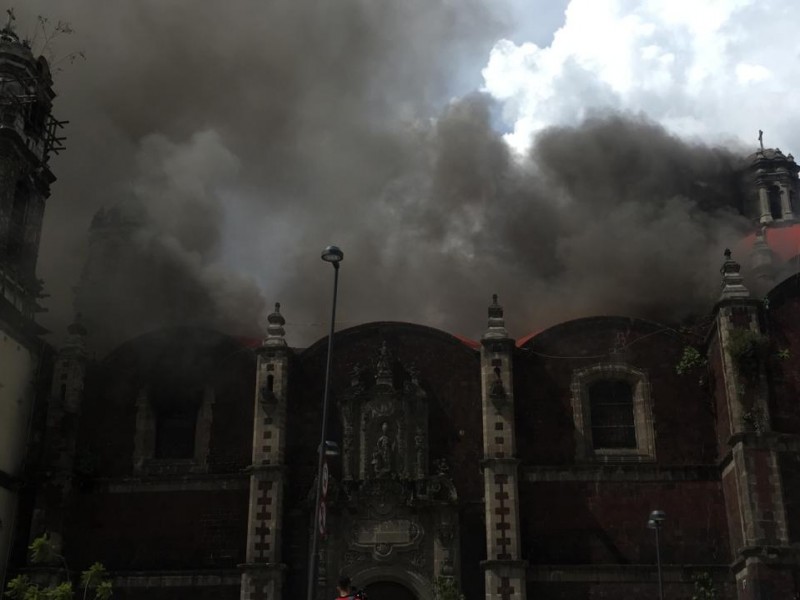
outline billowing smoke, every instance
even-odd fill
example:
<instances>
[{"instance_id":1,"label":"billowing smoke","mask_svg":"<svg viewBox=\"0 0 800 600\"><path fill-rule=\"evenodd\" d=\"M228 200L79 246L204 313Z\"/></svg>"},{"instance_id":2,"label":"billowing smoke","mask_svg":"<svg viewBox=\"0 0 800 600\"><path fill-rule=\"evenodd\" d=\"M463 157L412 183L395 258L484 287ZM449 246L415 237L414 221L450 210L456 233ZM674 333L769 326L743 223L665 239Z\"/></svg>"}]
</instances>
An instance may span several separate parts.
<instances>
[{"instance_id":1,"label":"billowing smoke","mask_svg":"<svg viewBox=\"0 0 800 600\"><path fill-rule=\"evenodd\" d=\"M334 4L308 0L268 3L241 0L224 9L203 3L147 1L102 7L88 0L72 3L67 18L80 34L67 40L87 53L87 61L66 67L57 80L59 117L71 119L69 151L52 165L60 178L48 208L39 268L54 296L47 325L58 331L71 316L70 286L84 273L77 299L97 348L105 349L132 335L168 324L199 324L241 335L259 335L259 324L271 301L282 301L290 343L302 346L325 334L333 272L318 259L322 247L335 242L346 252L341 272L341 326L381 319L409 320L476 337L484 326L487 300L498 291L513 332L519 335L568 318L593 314L626 314L673 321L707 309L717 289L721 251L741 235L738 153L681 141L642 117L609 113L593 116L578 126L546 129L523 158L512 154L496 127L498 108L487 95L460 93L470 86L469 67L481 64L504 27L503 15L489 14L483 3L424 0L389 3L343 0ZM63 11L67 8L43 0L24 4L26 13ZM101 205L92 232L87 237L88 224Z\"/></svg>"}]
</instances>

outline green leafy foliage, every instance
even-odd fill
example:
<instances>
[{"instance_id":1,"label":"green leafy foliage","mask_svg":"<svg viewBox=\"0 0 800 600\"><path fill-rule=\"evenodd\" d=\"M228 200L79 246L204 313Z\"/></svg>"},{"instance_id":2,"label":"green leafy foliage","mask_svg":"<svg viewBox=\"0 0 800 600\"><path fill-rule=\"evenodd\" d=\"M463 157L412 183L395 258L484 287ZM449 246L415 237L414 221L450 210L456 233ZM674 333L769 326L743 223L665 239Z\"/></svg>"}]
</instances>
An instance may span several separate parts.
<instances>
[{"instance_id":1,"label":"green leafy foliage","mask_svg":"<svg viewBox=\"0 0 800 600\"><path fill-rule=\"evenodd\" d=\"M54 587L51 587L41 590L43 600L72 600L74 596L73 591L73 587L71 582L64 582Z\"/></svg>"},{"instance_id":2,"label":"green leafy foliage","mask_svg":"<svg viewBox=\"0 0 800 600\"><path fill-rule=\"evenodd\" d=\"M111 580L107 580L100 583L95 589L95 596L96 600L107 600L111 598L113 590Z\"/></svg>"},{"instance_id":3,"label":"green leafy foliage","mask_svg":"<svg viewBox=\"0 0 800 600\"><path fill-rule=\"evenodd\" d=\"M20 575L9 581L6 587L5 596L11 600L74 600L73 582L69 580L69 570L56 544L50 539L49 535L45 534L35 539L29 547L32 565L45 565L59 563L63 565L63 575L65 580L60 583L43 587L33 582L28 575ZM107 600L112 596L113 588L108 572L101 563L97 562L81 573L80 584L83 590L83 600L90 598L94 600Z\"/></svg>"},{"instance_id":4,"label":"green leafy foliage","mask_svg":"<svg viewBox=\"0 0 800 600\"><path fill-rule=\"evenodd\" d=\"M100 562L95 562L90 568L82 572L81 577L81 585L84 591L83 597L86 598L89 590L93 590L95 594L95 598L101 600L105 600L111 596L112 589L108 573L104 566Z\"/></svg>"},{"instance_id":5,"label":"green leafy foliage","mask_svg":"<svg viewBox=\"0 0 800 600\"><path fill-rule=\"evenodd\" d=\"M33 587L28 576L24 575L19 575L8 582L6 589L5 596L13 600L27 600L32 597L28 596L28 591Z\"/></svg>"},{"instance_id":6,"label":"green leafy foliage","mask_svg":"<svg viewBox=\"0 0 800 600\"><path fill-rule=\"evenodd\" d=\"M434 596L436 600L464 600L464 595L460 593L458 585L454 578L450 577L440 577L435 578L434 585Z\"/></svg>"},{"instance_id":7,"label":"green leafy foliage","mask_svg":"<svg viewBox=\"0 0 800 600\"><path fill-rule=\"evenodd\" d=\"M716 587L709 573L703 572L693 577L694 587L694 592L692 596L692 600L718 600L719 597L717 593Z\"/></svg>"},{"instance_id":8,"label":"green leafy foliage","mask_svg":"<svg viewBox=\"0 0 800 600\"><path fill-rule=\"evenodd\" d=\"M29 547L32 563L37 565L50 564L58 561L60 556L54 542L50 538L46 532L44 535L35 539Z\"/></svg>"},{"instance_id":9,"label":"green leafy foliage","mask_svg":"<svg viewBox=\"0 0 800 600\"><path fill-rule=\"evenodd\" d=\"M753 380L758 375L759 363L760 359L765 355L768 345L768 338L760 333L747 329L734 329L731 333L729 341L729 351L741 376L749 380Z\"/></svg>"},{"instance_id":10,"label":"green leafy foliage","mask_svg":"<svg viewBox=\"0 0 800 600\"><path fill-rule=\"evenodd\" d=\"M684 375L694 370L705 366L707 362L706 358L702 356L700 352L693 346L686 346L684 348L682 356L680 360L676 365L675 370L678 375Z\"/></svg>"},{"instance_id":11,"label":"green leafy foliage","mask_svg":"<svg viewBox=\"0 0 800 600\"><path fill-rule=\"evenodd\" d=\"M789 349L779 349L775 354L776 357L781 360L789 360L791 357L791 353Z\"/></svg>"}]
</instances>

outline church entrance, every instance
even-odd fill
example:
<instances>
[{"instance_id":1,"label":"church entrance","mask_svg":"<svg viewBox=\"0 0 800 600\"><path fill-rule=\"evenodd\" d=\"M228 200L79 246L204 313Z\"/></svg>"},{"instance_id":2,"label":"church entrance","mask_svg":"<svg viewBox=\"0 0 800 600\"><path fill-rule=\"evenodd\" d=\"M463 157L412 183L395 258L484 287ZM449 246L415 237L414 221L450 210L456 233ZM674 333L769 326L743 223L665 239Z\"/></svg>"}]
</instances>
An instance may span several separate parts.
<instances>
[{"instance_id":1,"label":"church entrance","mask_svg":"<svg viewBox=\"0 0 800 600\"><path fill-rule=\"evenodd\" d=\"M368 600L417 600L415 594L403 585L398 583L385 581L379 581L367 585L365 589L367 593Z\"/></svg>"}]
</instances>

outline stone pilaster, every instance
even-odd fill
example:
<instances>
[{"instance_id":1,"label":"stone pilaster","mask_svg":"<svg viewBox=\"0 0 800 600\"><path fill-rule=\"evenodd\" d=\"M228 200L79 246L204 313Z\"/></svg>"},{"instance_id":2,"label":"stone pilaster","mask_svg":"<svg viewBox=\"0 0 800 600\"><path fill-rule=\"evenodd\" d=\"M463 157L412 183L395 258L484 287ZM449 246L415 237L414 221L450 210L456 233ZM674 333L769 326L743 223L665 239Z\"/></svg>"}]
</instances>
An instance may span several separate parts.
<instances>
[{"instance_id":1,"label":"stone pilaster","mask_svg":"<svg viewBox=\"0 0 800 600\"><path fill-rule=\"evenodd\" d=\"M722 267L723 285L720 301L717 306L716 325L717 343L710 346L720 357L711 357L711 363L720 365L721 372L716 375L724 381L724 407L718 429L730 433L722 477L733 556L733 569L737 579L738 599L762 598L778 582L791 579L791 571L779 566L789 553L785 505L776 452L768 442L771 432L763 359L766 338L762 335L759 317L760 302L752 299L739 274L740 267L726 250L726 259Z\"/></svg>"},{"instance_id":2,"label":"stone pilaster","mask_svg":"<svg viewBox=\"0 0 800 600\"><path fill-rule=\"evenodd\" d=\"M487 560L482 563L485 573L485 599L490 600L521 600L525 598L526 564L521 558L520 547L518 476L518 462L515 456L516 450L514 420L513 372L512 366L514 343L505 329L502 309L494 295L489 311L489 327L482 338L481 359L482 392L484 497L487 549Z\"/></svg>"},{"instance_id":3,"label":"stone pilaster","mask_svg":"<svg viewBox=\"0 0 800 600\"><path fill-rule=\"evenodd\" d=\"M785 181L780 184L782 218L785 220L790 220L794 218L791 202L791 192L792 186L789 182Z\"/></svg>"},{"instance_id":4,"label":"stone pilaster","mask_svg":"<svg viewBox=\"0 0 800 600\"><path fill-rule=\"evenodd\" d=\"M78 315L74 323L69 326L67 340L56 356L50 395L48 401L42 465L44 479L35 504L33 525L31 533L34 537L48 531L52 540L60 545L63 538L65 507L69 505L76 468L76 443L84 391L84 385L87 357L85 339L87 333Z\"/></svg>"},{"instance_id":5,"label":"stone pilaster","mask_svg":"<svg viewBox=\"0 0 800 600\"><path fill-rule=\"evenodd\" d=\"M759 203L758 203L760 215L759 222L762 224L767 224L772 222L772 217L769 204L768 191L766 185L759 183L758 188L758 197Z\"/></svg>"},{"instance_id":6,"label":"stone pilaster","mask_svg":"<svg viewBox=\"0 0 800 600\"><path fill-rule=\"evenodd\" d=\"M268 318L268 335L258 353L253 430L253 442L250 489L246 564L242 565L243 570L241 592L241 600L279 600L282 596L283 573L286 567L281 561L281 544L284 486L283 476L285 447L289 350L286 344L283 327L285 320L280 313L280 304L275 304L275 310Z\"/></svg>"}]
</instances>

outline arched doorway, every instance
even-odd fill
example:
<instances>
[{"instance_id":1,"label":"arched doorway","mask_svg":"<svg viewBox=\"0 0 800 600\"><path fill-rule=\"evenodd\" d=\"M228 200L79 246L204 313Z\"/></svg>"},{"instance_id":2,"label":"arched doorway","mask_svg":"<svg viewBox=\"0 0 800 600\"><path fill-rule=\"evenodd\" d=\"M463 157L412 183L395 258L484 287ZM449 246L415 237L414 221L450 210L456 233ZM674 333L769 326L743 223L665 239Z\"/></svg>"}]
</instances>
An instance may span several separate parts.
<instances>
[{"instance_id":1,"label":"arched doorway","mask_svg":"<svg viewBox=\"0 0 800 600\"><path fill-rule=\"evenodd\" d=\"M367 585L365 588L368 600L418 600L415 594L410 590L401 584L390 581L377 581Z\"/></svg>"}]
</instances>

